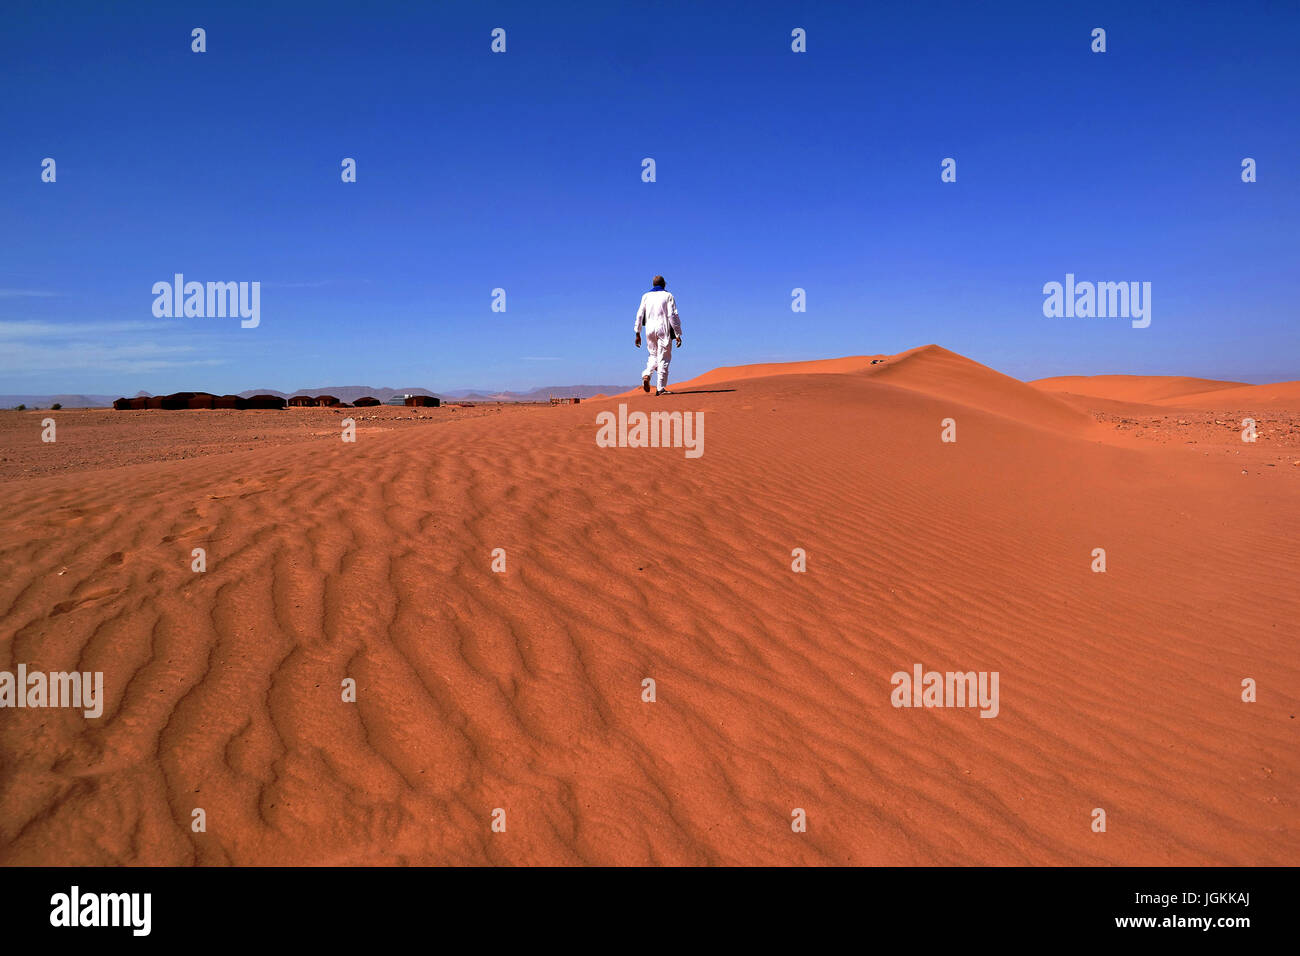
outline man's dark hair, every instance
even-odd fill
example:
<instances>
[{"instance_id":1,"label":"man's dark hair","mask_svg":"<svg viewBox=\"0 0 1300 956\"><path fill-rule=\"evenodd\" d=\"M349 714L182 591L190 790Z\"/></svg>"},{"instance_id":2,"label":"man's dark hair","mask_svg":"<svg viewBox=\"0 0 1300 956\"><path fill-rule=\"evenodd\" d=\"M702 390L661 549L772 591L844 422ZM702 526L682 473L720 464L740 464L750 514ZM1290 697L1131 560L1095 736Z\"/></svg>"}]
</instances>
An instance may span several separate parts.
<instances>
[{"instance_id":1,"label":"man's dark hair","mask_svg":"<svg viewBox=\"0 0 1300 956\"><path fill-rule=\"evenodd\" d=\"M660 275L658 275L653 278L652 283L654 287L662 288L666 285L664 277Z\"/></svg>"}]
</instances>

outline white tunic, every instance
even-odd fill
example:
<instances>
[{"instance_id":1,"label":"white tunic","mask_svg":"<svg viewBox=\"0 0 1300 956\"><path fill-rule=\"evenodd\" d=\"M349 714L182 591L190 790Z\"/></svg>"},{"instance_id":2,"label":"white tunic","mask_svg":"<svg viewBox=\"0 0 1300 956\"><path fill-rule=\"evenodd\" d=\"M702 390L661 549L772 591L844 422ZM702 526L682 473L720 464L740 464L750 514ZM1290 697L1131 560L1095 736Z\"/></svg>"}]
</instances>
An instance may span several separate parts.
<instances>
[{"instance_id":1,"label":"white tunic","mask_svg":"<svg viewBox=\"0 0 1300 956\"><path fill-rule=\"evenodd\" d=\"M670 331L674 337L681 337L681 323L672 294L662 289L656 289L645 293L642 298L636 319L635 330L639 334L644 323L647 339L653 333L656 338Z\"/></svg>"}]
</instances>

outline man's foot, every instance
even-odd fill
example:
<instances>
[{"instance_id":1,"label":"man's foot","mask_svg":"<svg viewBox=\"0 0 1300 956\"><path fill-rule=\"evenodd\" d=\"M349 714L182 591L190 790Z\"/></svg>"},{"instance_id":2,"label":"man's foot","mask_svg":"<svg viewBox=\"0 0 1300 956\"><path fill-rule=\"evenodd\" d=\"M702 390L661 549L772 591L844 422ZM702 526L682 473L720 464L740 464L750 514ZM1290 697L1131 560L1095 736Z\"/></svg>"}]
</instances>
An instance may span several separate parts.
<instances>
[{"instance_id":1,"label":"man's foot","mask_svg":"<svg viewBox=\"0 0 1300 956\"><path fill-rule=\"evenodd\" d=\"M643 390L649 393L650 389L650 376L646 374L643 378Z\"/></svg>"},{"instance_id":2,"label":"man's foot","mask_svg":"<svg viewBox=\"0 0 1300 956\"><path fill-rule=\"evenodd\" d=\"M664 388L665 389L656 389L656 396L668 395L672 394L668 389Z\"/></svg>"}]
</instances>

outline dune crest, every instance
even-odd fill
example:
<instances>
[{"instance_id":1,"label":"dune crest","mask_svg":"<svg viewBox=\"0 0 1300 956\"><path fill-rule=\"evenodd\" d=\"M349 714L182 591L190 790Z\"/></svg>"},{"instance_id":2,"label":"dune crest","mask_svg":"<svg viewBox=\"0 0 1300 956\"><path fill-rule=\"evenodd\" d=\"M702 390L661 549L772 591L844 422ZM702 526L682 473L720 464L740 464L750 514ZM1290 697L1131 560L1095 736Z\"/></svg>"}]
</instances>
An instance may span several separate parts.
<instances>
[{"instance_id":1,"label":"dune crest","mask_svg":"<svg viewBox=\"0 0 1300 956\"><path fill-rule=\"evenodd\" d=\"M1027 384L942 347L931 344L900 353L884 363L869 367L866 371L873 381L894 385L1000 415L1025 424L1074 432L1084 431L1093 424L1089 417Z\"/></svg>"},{"instance_id":2,"label":"dune crest","mask_svg":"<svg viewBox=\"0 0 1300 956\"><path fill-rule=\"evenodd\" d=\"M840 358L733 366L721 366L694 378L671 386L675 388L691 388L723 382L741 381L756 378L800 374L846 374L870 368L873 360L878 361L891 357L883 355L867 356L849 356Z\"/></svg>"}]
</instances>

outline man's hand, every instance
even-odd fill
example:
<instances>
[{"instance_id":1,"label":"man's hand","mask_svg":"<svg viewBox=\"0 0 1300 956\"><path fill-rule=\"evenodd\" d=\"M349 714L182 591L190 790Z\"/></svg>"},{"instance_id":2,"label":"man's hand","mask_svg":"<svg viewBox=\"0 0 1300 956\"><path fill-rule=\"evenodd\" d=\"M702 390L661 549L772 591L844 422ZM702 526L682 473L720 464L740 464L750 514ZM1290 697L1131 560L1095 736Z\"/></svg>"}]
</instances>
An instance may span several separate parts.
<instances>
[{"instance_id":1,"label":"man's hand","mask_svg":"<svg viewBox=\"0 0 1300 956\"><path fill-rule=\"evenodd\" d=\"M641 345L641 337L639 331L635 338L635 347L640 349Z\"/></svg>"},{"instance_id":2,"label":"man's hand","mask_svg":"<svg viewBox=\"0 0 1300 956\"><path fill-rule=\"evenodd\" d=\"M676 347L680 348L682 345L682 339L680 335L676 337Z\"/></svg>"}]
</instances>

